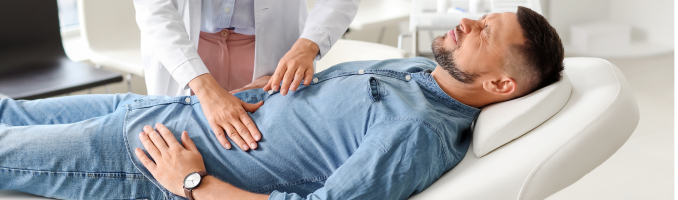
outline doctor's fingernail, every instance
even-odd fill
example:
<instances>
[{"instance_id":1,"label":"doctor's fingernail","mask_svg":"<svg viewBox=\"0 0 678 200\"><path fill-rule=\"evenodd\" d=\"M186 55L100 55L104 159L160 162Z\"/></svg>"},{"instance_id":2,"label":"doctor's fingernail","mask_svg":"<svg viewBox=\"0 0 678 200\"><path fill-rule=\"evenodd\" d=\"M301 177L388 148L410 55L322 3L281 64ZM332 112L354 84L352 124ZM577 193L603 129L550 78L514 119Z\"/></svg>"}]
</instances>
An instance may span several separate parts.
<instances>
[{"instance_id":1,"label":"doctor's fingernail","mask_svg":"<svg viewBox=\"0 0 678 200\"><path fill-rule=\"evenodd\" d=\"M248 148L247 144L243 144L242 147L243 145L243 150L245 150L245 151L249 150L249 146Z\"/></svg>"},{"instance_id":2,"label":"doctor's fingernail","mask_svg":"<svg viewBox=\"0 0 678 200\"><path fill-rule=\"evenodd\" d=\"M257 148L256 142L255 144L254 142L250 144L251 149L253 149Z\"/></svg>"},{"instance_id":3,"label":"doctor's fingernail","mask_svg":"<svg viewBox=\"0 0 678 200\"><path fill-rule=\"evenodd\" d=\"M254 138L257 142L258 141L260 140L260 136L259 135L255 135Z\"/></svg>"}]
</instances>

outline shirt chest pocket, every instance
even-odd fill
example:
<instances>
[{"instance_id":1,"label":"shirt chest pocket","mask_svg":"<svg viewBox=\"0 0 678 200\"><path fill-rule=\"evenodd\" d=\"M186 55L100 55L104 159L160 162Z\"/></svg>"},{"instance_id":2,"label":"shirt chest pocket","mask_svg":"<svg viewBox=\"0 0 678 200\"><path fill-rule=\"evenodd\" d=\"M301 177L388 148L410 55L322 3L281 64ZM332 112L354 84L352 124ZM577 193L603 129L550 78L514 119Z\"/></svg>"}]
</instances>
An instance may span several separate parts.
<instances>
[{"instance_id":1,"label":"shirt chest pocket","mask_svg":"<svg viewBox=\"0 0 678 200\"><path fill-rule=\"evenodd\" d=\"M371 77L368 79L367 88L367 93L369 97L372 102L378 102L382 100L388 94L388 90L386 90L385 85L381 80L375 77Z\"/></svg>"}]
</instances>

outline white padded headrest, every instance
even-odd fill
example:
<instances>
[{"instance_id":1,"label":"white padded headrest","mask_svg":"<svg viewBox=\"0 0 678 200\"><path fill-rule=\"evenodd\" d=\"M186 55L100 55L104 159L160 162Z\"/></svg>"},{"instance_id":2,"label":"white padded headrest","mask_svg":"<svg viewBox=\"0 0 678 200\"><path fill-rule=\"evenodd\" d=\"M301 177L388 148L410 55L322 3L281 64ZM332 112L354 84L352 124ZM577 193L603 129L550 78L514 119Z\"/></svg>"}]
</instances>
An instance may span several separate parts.
<instances>
[{"instance_id":1,"label":"white padded headrest","mask_svg":"<svg viewBox=\"0 0 678 200\"><path fill-rule=\"evenodd\" d=\"M572 86L565 72L563 71L561 80L522 97L514 99L509 101L493 104L483 108L476 122L473 134L473 151L477 157L481 157L514 140L530 131L549 119L559 111L568 101L572 90Z\"/></svg>"}]
</instances>

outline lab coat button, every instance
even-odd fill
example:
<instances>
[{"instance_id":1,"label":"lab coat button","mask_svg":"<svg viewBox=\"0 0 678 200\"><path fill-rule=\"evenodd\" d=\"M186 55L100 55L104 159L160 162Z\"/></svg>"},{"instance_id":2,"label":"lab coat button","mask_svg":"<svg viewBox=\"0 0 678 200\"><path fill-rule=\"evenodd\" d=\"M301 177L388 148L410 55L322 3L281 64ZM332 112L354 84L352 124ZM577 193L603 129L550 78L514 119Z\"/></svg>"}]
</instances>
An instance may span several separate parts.
<instances>
[{"instance_id":1,"label":"lab coat button","mask_svg":"<svg viewBox=\"0 0 678 200\"><path fill-rule=\"evenodd\" d=\"M362 69L361 69L357 72L360 74L364 74L364 70Z\"/></svg>"},{"instance_id":2,"label":"lab coat button","mask_svg":"<svg viewBox=\"0 0 678 200\"><path fill-rule=\"evenodd\" d=\"M411 76L410 75L406 75L405 77L406 81L410 81L411 80Z\"/></svg>"},{"instance_id":3,"label":"lab coat button","mask_svg":"<svg viewBox=\"0 0 678 200\"><path fill-rule=\"evenodd\" d=\"M230 12L230 8L225 8L225 12L227 13Z\"/></svg>"},{"instance_id":4,"label":"lab coat button","mask_svg":"<svg viewBox=\"0 0 678 200\"><path fill-rule=\"evenodd\" d=\"M270 95L271 95L275 92L273 90L269 90L268 93Z\"/></svg>"},{"instance_id":5,"label":"lab coat button","mask_svg":"<svg viewBox=\"0 0 678 200\"><path fill-rule=\"evenodd\" d=\"M315 83L319 83L317 82L319 81L317 77L312 80L314 84Z\"/></svg>"},{"instance_id":6,"label":"lab coat button","mask_svg":"<svg viewBox=\"0 0 678 200\"><path fill-rule=\"evenodd\" d=\"M192 102L191 101L191 99L189 98L185 98L185 102L188 103Z\"/></svg>"}]
</instances>

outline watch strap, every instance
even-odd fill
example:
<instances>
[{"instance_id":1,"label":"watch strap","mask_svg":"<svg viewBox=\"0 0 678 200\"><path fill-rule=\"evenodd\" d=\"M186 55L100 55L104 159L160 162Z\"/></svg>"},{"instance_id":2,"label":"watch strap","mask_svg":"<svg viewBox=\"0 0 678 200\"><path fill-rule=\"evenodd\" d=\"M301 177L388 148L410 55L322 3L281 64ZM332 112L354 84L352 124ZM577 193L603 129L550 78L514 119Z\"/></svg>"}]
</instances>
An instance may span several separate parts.
<instances>
[{"instance_id":1,"label":"watch strap","mask_svg":"<svg viewBox=\"0 0 678 200\"><path fill-rule=\"evenodd\" d=\"M188 198L190 200L194 200L192 194L193 189L197 188L200 184L201 182L202 184L202 178L200 182L195 188L191 189L189 189L185 187L184 186L184 191L186 198ZM210 174L205 171L199 171L195 173L197 173L202 177L209 175Z\"/></svg>"}]
</instances>

